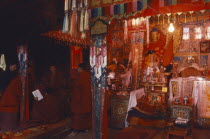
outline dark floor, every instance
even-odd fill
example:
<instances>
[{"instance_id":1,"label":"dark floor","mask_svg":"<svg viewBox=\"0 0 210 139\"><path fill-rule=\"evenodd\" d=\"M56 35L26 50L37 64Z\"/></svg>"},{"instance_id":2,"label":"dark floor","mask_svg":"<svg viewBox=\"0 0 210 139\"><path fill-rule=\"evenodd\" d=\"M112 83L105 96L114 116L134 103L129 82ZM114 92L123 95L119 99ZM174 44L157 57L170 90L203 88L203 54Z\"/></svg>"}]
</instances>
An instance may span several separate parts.
<instances>
[{"instance_id":1,"label":"dark floor","mask_svg":"<svg viewBox=\"0 0 210 139\"><path fill-rule=\"evenodd\" d=\"M198 139L210 139L210 129L193 128L192 134L191 138L190 136L187 138ZM65 139L92 139L91 136L91 131L89 131L85 133L80 133L74 136L71 136L70 134L65 137ZM163 130L158 129L158 131L153 137L149 137L149 138L154 139L166 139L166 132ZM112 139L122 130L116 129L111 129L110 127L108 136L109 138L107 139ZM183 137L175 136L170 136L170 139L180 139ZM142 129L138 127L134 127L137 128L140 130ZM129 138L127 139L131 139L133 138ZM135 139L137 139L136 137Z\"/></svg>"}]
</instances>

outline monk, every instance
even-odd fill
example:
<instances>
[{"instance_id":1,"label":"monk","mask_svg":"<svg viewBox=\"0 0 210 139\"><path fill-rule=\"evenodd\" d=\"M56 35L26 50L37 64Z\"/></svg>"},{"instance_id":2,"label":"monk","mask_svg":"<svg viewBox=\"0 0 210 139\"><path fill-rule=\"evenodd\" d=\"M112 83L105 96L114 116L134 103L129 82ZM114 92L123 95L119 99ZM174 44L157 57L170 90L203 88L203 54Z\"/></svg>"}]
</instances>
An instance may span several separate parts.
<instances>
[{"instance_id":1,"label":"monk","mask_svg":"<svg viewBox=\"0 0 210 139\"><path fill-rule=\"evenodd\" d=\"M44 124L49 123L53 123L58 122L58 121L63 119L64 117L64 110L66 103L66 101L63 93L62 90L64 84L63 83L64 79L63 78L62 73L58 72L55 65L51 65L49 68L49 72L48 73L44 78L42 82L39 86L36 87L41 93L43 97L43 99L38 101L37 98L34 98L35 100L32 107L31 118L31 119Z\"/></svg>"},{"instance_id":2,"label":"monk","mask_svg":"<svg viewBox=\"0 0 210 139\"><path fill-rule=\"evenodd\" d=\"M15 129L18 125L19 119L18 120L19 114L19 109L21 101L22 95L22 86L20 77L18 76L17 65L16 63L12 63L9 67L9 70L8 70L3 73L2 72L1 80L0 78L2 84L1 89L3 93L1 98L0 99L0 132L4 132L6 131Z\"/></svg>"},{"instance_id":3,"label":"monk","mask_svg":"<svg viewBox=\"0 0 210 139\"><path fill-rule=\"evenodd\" d=\"M78 74L75 80L73 81L72 86L71 104L72 122L71 129L72 127L73 131L70 135L79 133L80 131L84 131L87 129L91 128L91 121L92 113L91 115L92 107L92 96L91 91L90 72L89 74L86 70L86 67L84 63L78 65Z\"/></svg>"}]
</instances>

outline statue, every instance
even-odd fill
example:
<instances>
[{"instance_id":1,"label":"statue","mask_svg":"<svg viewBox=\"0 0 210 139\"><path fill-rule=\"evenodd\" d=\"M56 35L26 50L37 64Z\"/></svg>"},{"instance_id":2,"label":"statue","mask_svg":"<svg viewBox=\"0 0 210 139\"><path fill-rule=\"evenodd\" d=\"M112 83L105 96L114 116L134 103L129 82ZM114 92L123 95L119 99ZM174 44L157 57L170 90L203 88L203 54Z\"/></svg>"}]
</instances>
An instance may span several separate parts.
<instances>
[{"instance_id":1,"label":"statue","mask_svg":"<svg viewBox=\"0 0 210 139\"><path fill-rule=\"evenodd\" d=\"M161 60L165 60L163 59L162 59L164 55L164 53L166 49L165 47L166 43L166 37L161 31L156 28L153 28L150 33L150 42L147 47L146 47L144 51L145 55L145 58L143 63L143 67L150 67L152 66L159 67L159 61ZM151 55L152 54L154 55Z\"/></svg>"}]
</instances>

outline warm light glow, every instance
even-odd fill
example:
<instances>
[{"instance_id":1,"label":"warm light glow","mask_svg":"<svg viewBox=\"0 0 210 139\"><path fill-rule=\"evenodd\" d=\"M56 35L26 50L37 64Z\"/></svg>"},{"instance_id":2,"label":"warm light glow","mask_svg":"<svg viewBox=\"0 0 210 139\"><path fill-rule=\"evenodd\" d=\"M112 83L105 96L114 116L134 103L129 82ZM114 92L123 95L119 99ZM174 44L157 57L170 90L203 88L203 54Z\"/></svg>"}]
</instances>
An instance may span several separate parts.
<instances>
[{"instance_id":1,"label":"warm light glow","mask_svg":"<svg viewBox=\"0 0 210 139\"><path fill-rule=\"evenodd\" d=\"M173 23L170 23L168 30L170 32L174 32L175 28L174 29Z\"/></svg>"}]
</instances>

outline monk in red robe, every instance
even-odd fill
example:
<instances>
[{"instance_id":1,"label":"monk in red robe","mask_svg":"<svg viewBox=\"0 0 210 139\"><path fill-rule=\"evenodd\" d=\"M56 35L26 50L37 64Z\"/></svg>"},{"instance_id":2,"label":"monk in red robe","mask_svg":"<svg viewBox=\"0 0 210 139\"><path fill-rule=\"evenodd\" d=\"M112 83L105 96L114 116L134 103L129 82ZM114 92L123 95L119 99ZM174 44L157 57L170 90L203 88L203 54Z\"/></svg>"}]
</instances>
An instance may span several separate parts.
<instances>
[{"instance_id":1,"label":"monk in red robe","mask_svg":"<svg viewBox=\"0 0 210 139\"><path fill-rule=\"evenodd\" d=\"M35 88L39 90L43 96L43 99L39 101L35 99L34 103L33 103L31 115L31 119L37 121L37 122L46 124L47 123L53 123L58 122L58 121L63 119L64 117L66 103L67 99L65 99L65 96L63 90L64 82L63 84L64 80L62 73L58 72L55 66L51 64L50 68L50 72L44 78L41 84Z\"/></svg>"},{"instance_id":2,"label":"monk in red robe","mask_svg":"<svg viewBox=\"0 0 210 139\"><path fill-rule=\"evenodd\" d=\"M18 126L19 109L21 101L22 93L22 86L20 78L18 75L17 69L17 65L15 64L11 64L8 71L5 71L1 77L1 79L0 79L2 84L1 89L3 93L2 97L0 99L0 132L3 132L14 129Z\"/></svg>"},{"instance_id":3,"label":"monk in red robe","mask_svg":"<svg viewBox=\"0 0 210 139\"><path fill-rule=\"evenodd\" d=\"M85 72L86 67L84 63L78 65L78 74L75 80L73 81L72 86L71 103L72 123L71 128L73 129L74 133L78 133L80 131L85 130L91 128L91 123L92 123L91 119L92 115L91 110L92 112L92 97L91 90L90 73L86 71Z\"/></svg>"}]
</instances>

